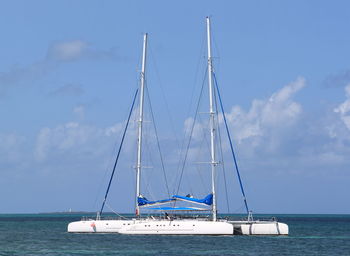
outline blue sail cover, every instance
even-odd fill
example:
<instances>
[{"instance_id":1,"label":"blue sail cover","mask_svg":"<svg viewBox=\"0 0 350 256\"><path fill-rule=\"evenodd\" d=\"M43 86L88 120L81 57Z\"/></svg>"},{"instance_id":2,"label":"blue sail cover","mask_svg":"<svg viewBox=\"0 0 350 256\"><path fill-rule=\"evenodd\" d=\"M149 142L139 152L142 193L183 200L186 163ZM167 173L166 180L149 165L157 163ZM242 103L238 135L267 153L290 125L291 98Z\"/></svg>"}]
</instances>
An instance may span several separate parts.
<instances>
[{"instance_id":1,"label":"blue sail cover","mask_svg":"<svg viewBox=\"0 0 350 256\"><path fill-rule=\"evenodd\" d=\"M148 209L164 211L207 211L209 210L204 208L188 207L151 207L153 208L148 208Z\"/></svg>"},{"instance_id":2,"label":"blue sail cover","mask_svg":"<svg viewBox=\"0 0 350 256\"><path fill-rule=\"evenodd\" d=\"M142 196L139 196L138 199L138 206L145 206L157 204L162 204L170 202L175 200L174 198L161 200L152 201L146 200L148 199Z\"/></svg>"},{"instance_id":3,"label":"blue sail cover","mask_svg":"<svg viewBox=\"0 0 350 256\"><path fill-rule=\"evenodd\" d=\"M146 198L147 197L139 196L138 199L138 206L145 207L146 207L154 205L163 204L179 200L182 201L190 202L191 203L195 203L203 205L212 205L213 201L213 194L208 194L205 198L201 199L199 199L187 196L183 196L175 195L171 197L173 198L160 200L151 201ZM169 210L173 209L174 210L205 210L205 209L186 207L179 208L173 207L175 208L168 207L164 207L162 208L151 208L149 209Z\"/></svg>"},{"instance_id":4,"label":"blue sail cover","mask_svg":"<svg viewBox=\"0 0 350 256\"><path fill-rule=\"evenodd\" d=\"M208 205L212 205L213 201L213 194L210 194L205 197L206 198L201 199L197 199L192 197L185 196L173 195L172 199L173 198L179 200L195 203Z\"/></svg>"}]
</instances>

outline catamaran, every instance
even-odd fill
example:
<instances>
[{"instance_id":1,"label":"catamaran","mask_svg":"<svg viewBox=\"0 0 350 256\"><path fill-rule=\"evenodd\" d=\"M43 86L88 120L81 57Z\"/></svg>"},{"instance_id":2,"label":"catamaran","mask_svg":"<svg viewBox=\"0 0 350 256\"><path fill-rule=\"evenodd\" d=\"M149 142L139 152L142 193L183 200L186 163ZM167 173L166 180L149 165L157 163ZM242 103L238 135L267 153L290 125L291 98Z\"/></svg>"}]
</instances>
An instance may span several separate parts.
<instances>
[{"instance_id":1,"label":"catamaran","mask_svg":"<svg viewBox=\"0 0 350 256\"><path fill-rule=\"evenodd\" d=\"M142 66L140 74L140 85L135 93L112 173L102 205L101 209L97 214L96 218L87 218L77 221L69 223L68 228L68 232L77 233L104 233L170 235L288 235L289 231L287 224L281 223L274 219L268 220L254 220L251 211L249 210L237 164L222 102L213 67L211 44L211 31L210 18L206 17L207 43L207 66L209 97L209 112L210 118L209 122L210 144L211 184L211 190L209 194L201 199L195 198L190 195L185 196L175 195L168 199L150 201L141 194L140 183L142 168L142 151L144 107L144 96L145 90L147 43L148 35L144 34L143 41L142 62ZM139 95L139 104L137 138L136 185L136 195L135 216L130 218L121 217L114 219L104 219L101 217L112 181L130 119L138 93ZM229 140L230 147L248 217L244 220L235 221L218 217L217 212L216 183L215 180L218 162L216 148L216 128L215 123L218 119L218 112L216 107L218 101L221 109L221 113ZM144 209L162 211L165 214L159 215L149 215L143 218L140 211ZM207 216L200 215L183 215L178 213L189 212L209 212L211 214ZM189 204L193 204L196 206L178 206L182 202ZM164 207L165 203L169 205Z\"/></svg>"}]
</instances>

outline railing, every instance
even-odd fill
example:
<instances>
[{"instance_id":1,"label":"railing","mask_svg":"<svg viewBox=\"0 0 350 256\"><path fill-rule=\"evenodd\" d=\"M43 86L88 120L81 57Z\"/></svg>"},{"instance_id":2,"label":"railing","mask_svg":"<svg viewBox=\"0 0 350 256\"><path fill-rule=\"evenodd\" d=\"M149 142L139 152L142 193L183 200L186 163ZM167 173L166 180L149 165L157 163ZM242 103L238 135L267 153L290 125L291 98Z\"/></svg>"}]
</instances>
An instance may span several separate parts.
<instances>
[{"instance_id":1,"label":"railing","mask_svg":"<svg viewBox=\"0 0 350 256\"><path fill-rule=\"evenodd\" d=\"M102 216L101 218L101 215L98 219L101 220L114 220L131 219L134 217L129 216L123 217L125 216ZM81 220L84 221L92 220L96 220L97 218L96 216L82 216Z\"/></svg>"},{"instance_id":2,"label":"railing","mask_svg":"<svg viewBox=\"0 0 350 256\"><path fill-rule=\"evenodd\" d=\"M177 220L194 219L211 221L212 219L210 215L187 215L173 214L157 215L153 215L149 214L151 215L144 215L137 218L140 218L145 219L168 220ZM237 216L227 215L229 216L221 215L223 216L219 216L218 220L233 221L256 222L277 222L277 218L275 217L262 217L254 218L253 220L252 216L246 217L248 216ZM121 215L117 216L99 216L98 218L95 216L82 216L81 220L83 221L96 220L96 219L101 220L128 220L135 219L136 217L132 215Z\"/></svg>"}]
</instances>

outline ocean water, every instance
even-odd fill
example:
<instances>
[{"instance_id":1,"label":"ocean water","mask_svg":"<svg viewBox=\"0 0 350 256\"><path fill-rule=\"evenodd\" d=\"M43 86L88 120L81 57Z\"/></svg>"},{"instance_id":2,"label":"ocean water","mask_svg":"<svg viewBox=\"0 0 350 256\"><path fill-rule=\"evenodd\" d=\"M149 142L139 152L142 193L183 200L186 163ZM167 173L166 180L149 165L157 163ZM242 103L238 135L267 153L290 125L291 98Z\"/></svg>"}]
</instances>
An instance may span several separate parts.
<instances>
[{"instance_id":1,"label":"ocean water","mask_svg":"<svg viewBox=\"0 0 350 256\"><path fill-rule=\"evenodd\" d=\"M290 235L282 237L252 236L140 236L110 234L70 234L66 232L67 224L72 221L79 220L81 216L77 215L52 214L8 215L2 214L0 218L0 255L134 255L319 255L334 255L338 256L345 255L350 255L350 215L276 215L279 221L287 223L290 229Z\"/></svg>"}]
</instances>

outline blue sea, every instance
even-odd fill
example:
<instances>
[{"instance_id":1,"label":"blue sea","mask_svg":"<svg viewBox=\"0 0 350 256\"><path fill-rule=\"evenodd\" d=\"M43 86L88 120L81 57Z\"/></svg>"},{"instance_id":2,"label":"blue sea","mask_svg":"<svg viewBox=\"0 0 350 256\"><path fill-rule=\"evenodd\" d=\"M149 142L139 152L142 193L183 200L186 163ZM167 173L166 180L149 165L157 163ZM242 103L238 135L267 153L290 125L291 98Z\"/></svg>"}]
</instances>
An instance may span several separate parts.
<instances>
[{"instance_id":1,"label":"blue sea","mask_svg":"<svg viewBox=\"0 0 350 256\"><path fill-rule=\"evenodd\" d=\"M279 221L288 223L291 235L279 237L257 236L148 236L140 235L136 236L112 234L70 234L66 232L67 224L72 221L80 220L81 215L75 214L1 214L0 219L0 255L135 255L319 255L334 255L338 256L345 255L350 255L350 215L276 215Z\"/></svg>"}]
</instances>

